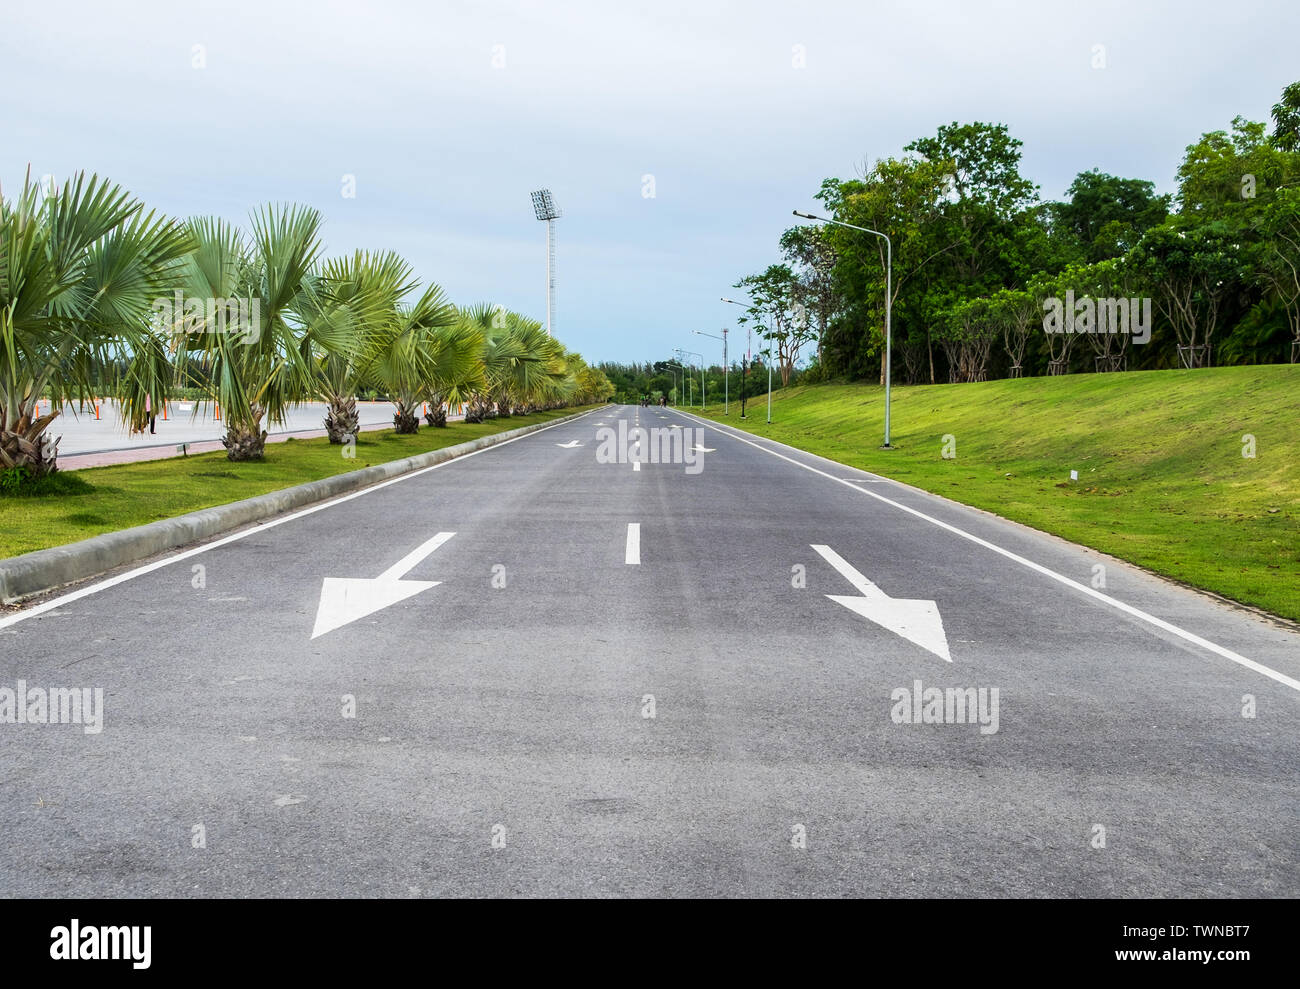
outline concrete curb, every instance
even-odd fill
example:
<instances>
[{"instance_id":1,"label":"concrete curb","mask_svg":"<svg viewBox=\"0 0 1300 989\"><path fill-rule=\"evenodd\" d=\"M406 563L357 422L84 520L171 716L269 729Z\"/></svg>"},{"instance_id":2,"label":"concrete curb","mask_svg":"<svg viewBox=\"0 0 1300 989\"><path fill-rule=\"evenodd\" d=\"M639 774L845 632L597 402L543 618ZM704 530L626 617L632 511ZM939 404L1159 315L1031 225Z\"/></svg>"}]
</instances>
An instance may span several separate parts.
<instances>
[{"instance_id":1,"label":"concrete curb","mask_svg":"<svg viewBox=\"0 0 1300 989\"><path fill-rule=\"evenodd\" d=\"M260 520L378 483L406 473L438 464L604 409L608 406L502 432L438 450L295 486L252 498L86 539L78 542L0 560L0 602L7 605L191 543L198 542Z\"/></svg>"}]
</instances>

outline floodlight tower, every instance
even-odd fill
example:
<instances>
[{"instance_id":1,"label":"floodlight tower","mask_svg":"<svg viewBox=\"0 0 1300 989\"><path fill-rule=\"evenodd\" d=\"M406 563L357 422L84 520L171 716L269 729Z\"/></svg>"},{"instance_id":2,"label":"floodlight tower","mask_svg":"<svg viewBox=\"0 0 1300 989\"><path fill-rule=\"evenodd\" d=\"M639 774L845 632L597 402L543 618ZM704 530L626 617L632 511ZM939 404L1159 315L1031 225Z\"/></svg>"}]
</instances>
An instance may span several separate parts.
<instances>
[{"instance_id":1,"label":"floodlight tower","mask_svg":"<svg viewBox=\"0 0 1300 989\"><path fill-rule=\"evenodd\" d=\"M555 244L554 221L562 216L562 212L556 207L550 189L541 189L531 193L537 220L547 222L547 328L548 336L552 335L554 322L555 268Z\"/></svg>"}]
</instances>

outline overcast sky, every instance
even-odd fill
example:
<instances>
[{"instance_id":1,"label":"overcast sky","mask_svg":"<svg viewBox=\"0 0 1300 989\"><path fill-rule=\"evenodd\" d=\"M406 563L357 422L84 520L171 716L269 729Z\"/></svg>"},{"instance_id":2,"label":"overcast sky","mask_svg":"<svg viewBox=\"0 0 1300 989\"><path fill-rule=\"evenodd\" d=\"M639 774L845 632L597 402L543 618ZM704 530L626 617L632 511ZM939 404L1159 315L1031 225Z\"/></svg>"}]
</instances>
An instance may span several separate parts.
<instances>
[{"instance_id":1,"label":"overcast sky","mask_svg":"<svg viewBox=\"0 0 1300 989\"><path fill-rule=\"evenodd\" d=\"M738 278L777 260L777 240L795 208L810 210L823 177L858 175L864 161L899 153L907 142L953 120L1004 122L1024 144L1023 172L1056 199L1079 171L1093 167L1170 189L1184 148L1205 131L1226 128L1236 113L1265 121L1283 86L1300 78L1300 3L1286 2L923 3L801 2L385 3L145 0L125 4L19 0L6 6L0 38L0 186L11 196L30 162L33 176L85 169L109 176L155 207L176 215L215 214L245 223L250 206L294 200L322 210L327 251L395 249L460 304L489 300L545 319L545 230L534 218L528 192L548 186L566 215L557 223L557 336L592 361L659 359L675 347L708 352L693 328L716 333L741 311L717 301ZM355 198L344 198L344 176L355 176ZM1093 68L1096 45L1104 46L1104 68Z\"/></svg>"}]
</instances>

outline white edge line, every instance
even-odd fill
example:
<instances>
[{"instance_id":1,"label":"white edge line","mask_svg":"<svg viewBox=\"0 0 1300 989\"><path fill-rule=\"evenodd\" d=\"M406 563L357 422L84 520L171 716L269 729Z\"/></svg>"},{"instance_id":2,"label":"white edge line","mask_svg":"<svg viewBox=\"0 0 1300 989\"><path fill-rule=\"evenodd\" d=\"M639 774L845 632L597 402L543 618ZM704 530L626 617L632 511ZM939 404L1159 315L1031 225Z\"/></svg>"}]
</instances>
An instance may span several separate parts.
<instances>
[{"instance_id":1,"label":"white edge line","mask_svg":"<svg viewBox=\"0 0 1300 989\"><path fill-rule=\"evenodd\" d=\"M319 503L286 516L259 523L253 523L249 528L194 548L176 554L58 597L0 620L0 630L175 563L237 541L259 532L281 525L432 471L537 435L556 426L568 424L595 413L598 409L561 422L553 423L527 434L467 453L428 467L400 475L328 501Z\"/></svg>"},{"instance_id":2,"label":"white edge line","mask_svg":"<svg viewBox=\"0 0 1300 989\"><path fill-rule=\"evenodd\" d=\"M1135 607L1073 580L1046 567L915 509L878 494L754 442L734 432L734 427L727 426L727 431L732 437L755 448L843 485L852 490L903 511L990 550L1062 584L1244 667L1300 692L1300 681L1203 638Z\"/></svg>"}]
</instances>

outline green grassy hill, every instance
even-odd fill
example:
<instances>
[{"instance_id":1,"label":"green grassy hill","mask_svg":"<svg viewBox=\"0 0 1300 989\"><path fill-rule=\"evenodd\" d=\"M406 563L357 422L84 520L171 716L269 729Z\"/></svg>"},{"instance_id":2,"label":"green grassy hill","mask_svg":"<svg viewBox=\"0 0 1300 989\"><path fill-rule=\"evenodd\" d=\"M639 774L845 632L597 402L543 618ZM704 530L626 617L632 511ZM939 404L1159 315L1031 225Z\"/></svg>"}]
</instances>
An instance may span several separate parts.
<instances>
[{"instance_id":1,"label":"green grassy hill","mask_svg":"<svg viewBox=\"0 0 1300 989\"><path fill-rule=\"evenodd\" d=\"M739 423L739 403L732 402L730 418L722 420L721 406L709 408L709 417L915 486L1064 537L1176 579L1300 621L1300 365L1272 366L1076 375L968 384L894 387L892 399L892 451L883 451L883 388L866 385L825 385L793 388L774 395L772 426L765 424L766 396L750 402L748 422ZM955 459L942 458L943 436L955 438ZM1254 437L1255 457L1243 457L1246 433Z\"/></svg>"}]
</instances>

